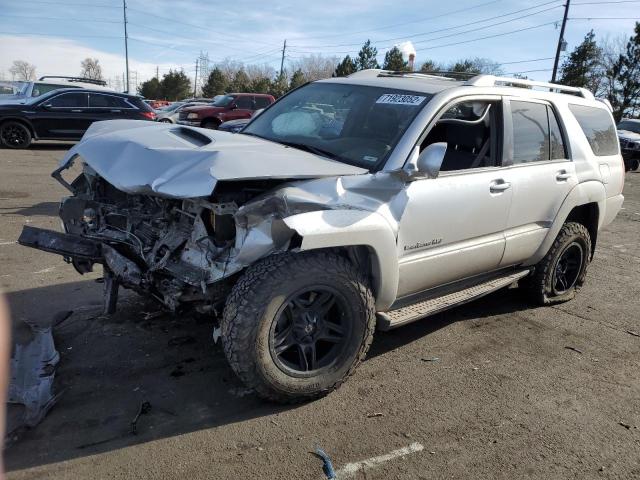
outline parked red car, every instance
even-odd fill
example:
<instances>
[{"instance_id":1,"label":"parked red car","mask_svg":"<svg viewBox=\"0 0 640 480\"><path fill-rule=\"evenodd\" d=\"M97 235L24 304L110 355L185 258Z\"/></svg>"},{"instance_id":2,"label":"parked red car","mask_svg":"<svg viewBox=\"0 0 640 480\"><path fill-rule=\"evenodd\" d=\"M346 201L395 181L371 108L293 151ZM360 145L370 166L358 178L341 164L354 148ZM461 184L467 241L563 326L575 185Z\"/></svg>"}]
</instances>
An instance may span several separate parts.
<instances>
[{"instance_id":1,"label":"parked red car","mask_svg":"<svg viewBox=\"0 0 640 480\"><path fill-rule=\"evenodd\" d=\"M264 94L238 93L232 93L223 96L217 99L213 103L206 105L202 105L185 108L180 112L178 121L177 123L185 125L215 129L222 123L231 120L250 118L255 110L263 109L274 103L275 99L272 95Z\"/></svg>"}]
</instances>

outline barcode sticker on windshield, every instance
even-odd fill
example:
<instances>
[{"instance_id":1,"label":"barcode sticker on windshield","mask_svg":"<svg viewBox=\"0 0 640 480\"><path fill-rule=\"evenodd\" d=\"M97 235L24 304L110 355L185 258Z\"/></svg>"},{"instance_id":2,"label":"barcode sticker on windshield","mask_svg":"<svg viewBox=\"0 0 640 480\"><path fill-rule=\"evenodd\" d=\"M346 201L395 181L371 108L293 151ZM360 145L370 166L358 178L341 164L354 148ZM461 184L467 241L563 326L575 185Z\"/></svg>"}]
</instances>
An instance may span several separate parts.
<instances>
[{"instance_id":1,"label":"barcode sticker on windshield","mask_svg":"<svg viewBox=\"0 0 640 480\"><path fill-rule=\"evenodd\" d=\"M385 104L408 105L417 105L421 104L426 97L424 96L409 95L403 94L384 94L378 98L376 102L378 104Z\"/></svg>"}]
</instances>

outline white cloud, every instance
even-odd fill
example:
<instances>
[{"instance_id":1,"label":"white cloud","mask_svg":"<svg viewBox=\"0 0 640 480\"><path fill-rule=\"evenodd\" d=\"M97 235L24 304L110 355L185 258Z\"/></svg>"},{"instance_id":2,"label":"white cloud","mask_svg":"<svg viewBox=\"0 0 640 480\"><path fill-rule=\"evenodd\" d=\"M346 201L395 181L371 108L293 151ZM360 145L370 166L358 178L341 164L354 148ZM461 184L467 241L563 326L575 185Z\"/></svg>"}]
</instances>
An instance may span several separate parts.
<instances>
[{"instance_id":1,"label":"white cloud","mask_svg":"<svg viewBox=\"0 0 640 480\"><path fill-rule=\"evenodd\" d=\"M83 45L72 40L55 37L43 37L0 35L0 73L4 73L6 78L10 78L9 70L14 60L24 60L37 66L36 73L38 77L45 75L53 75L74 76L80 74L82 60L88 57L97 58L102 66L104 79L113 80L116 76L121 78L125 68L125 56L106 52ZM138 83L155 76L157 66L160 70L160 75L167 72L169 68L176 68L176 64L142 62L129 57L130 72L137 72ZM135 87L131 78L131 89Z\"/></svg>"}]
</instances>

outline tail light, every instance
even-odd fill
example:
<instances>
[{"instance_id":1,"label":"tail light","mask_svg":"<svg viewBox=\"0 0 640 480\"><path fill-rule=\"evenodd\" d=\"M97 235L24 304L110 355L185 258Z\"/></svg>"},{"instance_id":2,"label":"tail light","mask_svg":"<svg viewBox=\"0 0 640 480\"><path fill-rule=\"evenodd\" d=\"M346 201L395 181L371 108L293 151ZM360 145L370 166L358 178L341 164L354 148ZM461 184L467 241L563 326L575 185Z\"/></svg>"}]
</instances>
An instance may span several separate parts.
<instances>
[{"instance_id":1,"label":"tail light","mask_svg":"<svg viewBox=\"0 0 640 480\"><path fill-rule=\"evenodd\" d=\"M155 120L156 116L156 115L154 112L150 111L144 111L146 112L141 112L142 116L143 116L150 120Z\"/></svg>"}]
</instances>

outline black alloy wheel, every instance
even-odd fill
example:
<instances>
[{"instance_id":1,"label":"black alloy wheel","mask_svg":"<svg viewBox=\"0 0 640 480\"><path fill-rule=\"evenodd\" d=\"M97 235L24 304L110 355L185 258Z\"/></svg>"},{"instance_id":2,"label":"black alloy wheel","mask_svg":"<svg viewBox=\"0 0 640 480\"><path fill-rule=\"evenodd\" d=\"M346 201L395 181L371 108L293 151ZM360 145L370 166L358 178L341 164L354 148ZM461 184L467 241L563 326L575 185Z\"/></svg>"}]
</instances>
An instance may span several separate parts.
<instances>
[{"instance_id":1,"label":"black alloy wheel","mask_svg":"<svg viewBox=\"0 0 640 480\"><path fill-rule=\"evenodd\" d=\"M576 242L572 242L565 249L558 258L554 269L553 286L553 293L558 296L564 294L568 291L576 284L582 268L584 259L584 250L580 243Z\"/></svg>"},{"instance_id":2,"label":"black alloy wheel","mask_svg":"<svg viewBox=\"0 0 640 480\"><path fill-rule=\"evenodd\" d=\"M269 340L269 347L274 363L284 372L293 376L302 376L317 375L333 367L336 363L340 362L351 334L352 322L348 320L349 309L345 307L346 300L337 290L328 286L318 286L298 291L285 300L272 325Z\"/></svg>"}]
</instances>

